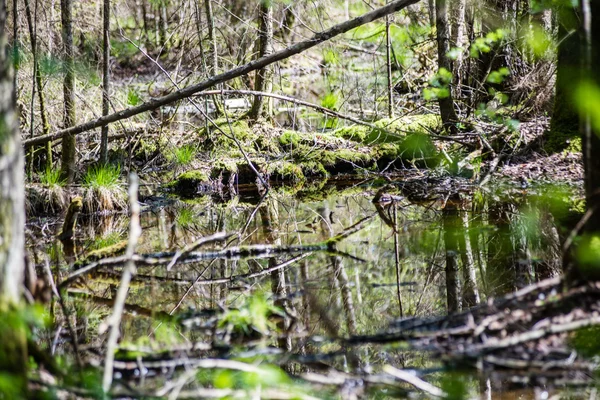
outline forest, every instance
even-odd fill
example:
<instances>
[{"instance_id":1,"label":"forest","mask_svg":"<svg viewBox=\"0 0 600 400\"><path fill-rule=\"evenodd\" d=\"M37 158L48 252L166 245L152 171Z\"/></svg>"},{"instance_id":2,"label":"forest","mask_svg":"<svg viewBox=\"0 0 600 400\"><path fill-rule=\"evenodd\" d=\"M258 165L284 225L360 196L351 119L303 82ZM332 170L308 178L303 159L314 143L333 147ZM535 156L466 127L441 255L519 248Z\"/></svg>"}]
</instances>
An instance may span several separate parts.
<instances>
[{"instance_id":1,"label":"forest","mask_svg":"<svg viewBox=\"0 0 600 400\"><path fill-rule=\"evenodd\" d=\"M587 0L0 0L0 319L0 399L214 399L352 399L431 398L454 399L596 399L600 338L600 69L600 1Z\"/></svg>"}]
</instances>

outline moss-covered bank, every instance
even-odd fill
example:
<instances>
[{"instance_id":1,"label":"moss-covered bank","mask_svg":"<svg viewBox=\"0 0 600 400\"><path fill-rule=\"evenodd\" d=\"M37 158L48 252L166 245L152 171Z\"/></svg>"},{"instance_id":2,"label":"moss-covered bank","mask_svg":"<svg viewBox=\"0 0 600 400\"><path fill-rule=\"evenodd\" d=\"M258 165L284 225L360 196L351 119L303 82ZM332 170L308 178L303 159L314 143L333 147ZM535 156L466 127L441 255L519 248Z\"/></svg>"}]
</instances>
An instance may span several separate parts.
<instances>
[{"instance_id":1,"label":"moss-covered bank","mask_svg":"<svg viewBox=\"0 0 600 400\"><path fill-rule=\"evenodd\" d=\"M256 174L246 160L246 156L263 178L275 183L282 183L300 186L308 179L323 178L342 173L362 174L368 171L377 171L394 165L400 167L432 167L438 164L438 152L426 133L440 127L439 116L431 114L391 120L387 119L375 122L377 129L367 126L357 125L324 132L303 132L280 129L263 122L251 126L244 120L216 120L217 128L203 128L196 132L196 138L201 142L198 160L188 170L166 185L167 189L182 196L189 196L234 184L254 183L257 179Z\"/></svg>"}]
</instances>

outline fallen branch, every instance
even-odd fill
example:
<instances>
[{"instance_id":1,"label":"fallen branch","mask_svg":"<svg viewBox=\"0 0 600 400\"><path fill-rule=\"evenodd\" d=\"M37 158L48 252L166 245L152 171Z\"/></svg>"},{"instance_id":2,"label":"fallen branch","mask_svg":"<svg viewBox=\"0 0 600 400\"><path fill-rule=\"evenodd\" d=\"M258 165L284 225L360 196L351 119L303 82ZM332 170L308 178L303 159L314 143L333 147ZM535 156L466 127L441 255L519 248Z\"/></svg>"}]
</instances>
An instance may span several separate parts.
<instances>
[{"instance_id":1,"label":"fallen branch","mask_svg":"<svg viewBox=\"0 0 600 400\"><path fill-rule=\"evenodd\" d=\"M420 0L395 0L384 6L361 16L334 26L327 30L317 33L310 39L298 43L282 50L263 57L223 73L214 76L197 84L186 87L159 98L148 101L137 106L125 109L70 128L65 129L52 134L44 135L23 141L23 145L26 149L32 146L42 144L62 137L66 135L75 135L118 121L137 115L186 98L216 85L244 75L300 53L336 36L400 10L419 1Z\"/></svg>"}]
</instances>

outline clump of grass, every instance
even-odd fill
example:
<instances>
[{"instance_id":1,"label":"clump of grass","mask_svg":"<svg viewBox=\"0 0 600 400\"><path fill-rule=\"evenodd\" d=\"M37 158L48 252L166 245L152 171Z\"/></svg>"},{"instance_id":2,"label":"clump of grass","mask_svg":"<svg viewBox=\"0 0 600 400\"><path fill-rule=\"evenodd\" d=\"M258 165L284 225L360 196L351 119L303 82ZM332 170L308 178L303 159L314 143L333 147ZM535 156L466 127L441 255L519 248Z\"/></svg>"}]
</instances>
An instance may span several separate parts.
<instances>
[{"instance_id":1,"label":"clump of grass","mask_svg":"<svg viewBox=\"0 0 600 400\"><path fill-rule=\"evenodd\" d=\"M119 165L108 165L99 165L90 167L87 171L83 178L83 184L85 191L85 203L88 212L106 211L110 211L118 209L124 209L126 206L126 199L125 190L122 186L120 181L121 169Z\"/></svg>"},{"instance_id":2,"label":"clump of grass","mask_svg":"<svg viewBox=\"0 0 600 400\"><path fill-rule=\"evenodd\" d=\"M193 160L196 155L197 151L196 147L192 145L184 145L182 146L173 148L171 154L168 155L167 158L169 161L174 163L179 166L185 166L190 164Z\"/></svg>"},{"instance_id":3,"label":"clump of grass","mask_svg":"<svg viewBox=\"0 0 600 400\"><path fill-rule=\"evenodd\" d=\"M48 166L45 170L41 172L39 176L40 180L40 183L46 186L51 188L56 187L63 187L66 182L61 176L61 171L57 168L53 168Z\"/></svg>"},{"instance_id":4,"label":"clump of grass","mask_svg":"<svg viewBox=\"0 0 600 400\"><path fill-rule=\"evenodd\" d=\"M84 186L96 189L96 188L113 189L118 186L121 172L121 169L119 165L101 165L97 166L93 166L88 169L83 179Z\"/></svg>"},{"instance_id":5,"label":"clump of grass","mask_svg":"<svg viewBox=\"0 0 600 400\"><path fill-rule=\"evenodd\" d=\"M28 212L35 214L46 213L54 214L61 211L67 207L69 203L69 197L67 192L64 188L65 182L61 177L60 169L48 167L39 174L40 185L28 185L26 199Z\"/></svg>"}]
</instances>

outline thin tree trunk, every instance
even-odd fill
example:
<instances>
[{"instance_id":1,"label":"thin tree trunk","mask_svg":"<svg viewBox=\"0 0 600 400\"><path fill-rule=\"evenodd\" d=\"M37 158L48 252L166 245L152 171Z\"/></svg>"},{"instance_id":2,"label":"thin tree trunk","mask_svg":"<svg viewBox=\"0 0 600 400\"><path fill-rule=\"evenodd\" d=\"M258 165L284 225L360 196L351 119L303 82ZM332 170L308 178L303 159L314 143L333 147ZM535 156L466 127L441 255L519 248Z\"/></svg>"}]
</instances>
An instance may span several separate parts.
<instances>
[{"instance_id":1,"label":"thin tree trunk","mask_svg":"<svg viewBox=\"0 0 600 400\"><path fill-rule=\"evenodd\" d=\"M46 109L45 98L43 89L42 76L41 72L39 68L36 23L33 22L37 20L37 11L38 1L36 0L35 7L35 15L32 17L31 9L29 0L24 0L25 10L29 33L33 57L34 80L37 91L38 98L42 123L42 135L46 135L50 133L50 126L47 115ZM48 169L52 166L52 149L51 142L46 143L46 165ZM33 108L30 113L32 113L31 128L33 133ZM36 153L35 149L32 153Z\"/></svg>"},{"instance_id":2,"label":"thin tree trunk","mask_svg":"<svg viewBox=\"0 0 600 400\"><path fill-rule=\"evenodd\" d=\"M65 62L65 75L63 84L64 102L64 126L67 128L74 126L76 117L75 108L75 88L74 65L73 35L72 26L72 0L61 0L61 10L62 32ZM61 167L61 175L69 184L73 181L75 173L76 161L76 138L74 134L68 134L63 137L62 144Z\"/></svg>"},{"instance_id":3,"label":"thin tree trunk","mask_svg":"<svg viewBox=\"0 0 600 400\"><path fill-rule=\"evenodd\" d=\"M463 294L464 306L468 308L472 307L479 303L480 301L479 291L477 287L477 281L475 265L469 232L469 215L466 211L462 211L462 232L458 233L458 238L462 263L463 273Z\"/></svg>"},{"instance_id":4,"label":"thin tree trunk","mask_svg":"<svg viewBox=\"0 0 600 400\"><path fill-rule=\"evenodd\" d=\"M596 124L592 124L591 116L589 112L583 116L581 123L584 165L585 169L584 180L587 213L590 214L584 228L586 233L580 246L586 245L590 249L595 248L594 240L598 238L600 231L600 163L600 133ZM598 67L600 60L600 5L597 1L583 0L581 4L581 13L583 21L582 59L583 79L587 79L594 83L596 87L600 86L600 71ZM589 279L597 280L600 276L600 269L597 262L590 262L586 265L581 265L583 261L577 267L569 271L568 279L572 282L579 279Z\"/></svg>"},{"instance_id":5,"label":"thin tree trunk","mask_svg":"<svg viewBox=\"0 0 600 400\"><path fill-rule=\"evenodd\" d=\"M544 133L546 143L544 148L549 152L559 152L568 147L571 140L579 135L579 115L574 104L574 94L577 87L576 83L580 78L581 50L580 52L581 38L576 25L579 18L574 7L566 5L559 8L558 35L559 44L557 51L555 94L550 129Z\"/></svg>"},{"instance_id":6,"label":"thin tree trunk","mask_svg":"<svg viewBox=\"0 0 600 400\"><path fill-rule=\"evenodd\" d=\"M149 37L149 23L147 13L147 9L146 0L140 0L141 14L142 14L143 28L145 39L147 41Z\"/></svg>"},{"instance_id":7,"label":"thin tree trunk","mask_svg":"<svg viewBox=\"0 0 600 400\"><path fill-rule=\"evenodd\" d=\"M267 200L263 206L259 210L261 217L265 242L272 245L281 245L281 239L277 234L279 223L279 215L276 202L272 198ZM283 309L290 306L287 296L285 269L277 269L270 274L271 282L271 289L275 298L274 305ZM292 346L291 339L287 334L277 340L280 348L287 351L291 351ZM278 327L281 332L286 332L290 322L284 318L277 323ZM277 257L273 257L268 260L269 268L277 266L282 260Z\"/></svg>"},{"instance_id":8,"label":"thin tree trunk","mask_svg":"<svg viewBox=\"0 0 600 400\"><path fill-rule=\"evenodd\" d=\"M102 104L102 115L106 117L109 113L109 107L110 101L109 97L110 81L110 71L109 67L110 59L110 0L104 0L103 7L103 75ZM100 162L104 164L108 163L108 123L101 128L100 155Z\"/></svg>"},{"instance_id":9,"label":"thin tree trunk","mask_svg":"<svg viewBox=\"0 0 600 400\"><path fill-rule=\"evenodd\" d=\"M167 7L166 0L162 0L159 5L159 10L158 8L159 16L159 24L160 43L161 47L167 47L167 36L168 26Z\"/></svg>"},{"instance_id":10,"label":"thin tree trunk","mask_svg":"<svg viewBox=\"0 0 600 400\"><path fill-rule=\"evenodd\" d=\"M461 49L453 63L454 81L455 89L453 95L460 96L461 92L463 71L462 62L463 64L463 51L466 43L465 38L465 22L466 0L454 0L451 4L451 34L452 32L451 40L451 46Z\"/></svg>"},{"instance_id":11,"label":"thin tree trunk","mask_svg":"<svg viewBox=\"0 0 600 400\"><path fill-rule=\"evenodd\" d=\"M259 34L259 52L257 58L267 56L273 52L273 8L271 3L266 1L260 3L259 10L260 29ZM272 89L272 83L271 79L272 69L269 67L265 67L257 71L254 90L264 92L270 92ZM255 96L253 104L248 114L250 118L255 120L264 114L265 100L263 96Z\"/></svg>"},{"instance_id":12,"label":"thin tree trunk","mask_svg":"<svg viewBox=\"0 0 600 400\"><path fill-rule=\"evenodd\" d=\"M203 38L202 29L202 16L200 10L200 5L198 4L200 0L192 0L194 3L195 17L196 27L198 39L198 45L200 52L200 65L202 69L202 76L208 78L207 69L207 64L206 57L202 43L202 36Z\"/></svg>"},{"instance_id":13,"label":"thin tree trunk","mask_svg":"<svg viewBox=\"0 0 600 400\"><path fill-rule=\"evenodd\" d=\"M205 11L207 20L208 34L209 45L210 47L208 67L208 75L209 77L213 76L218 73L218 59L216 37L215 32L214 21L214 17L212 9L212 0L204 0Z\"/></svg>"},{"instance_id":14,"label":"thin tree trunk","mask_svg":"<svg viewBox=\"0 0 600 400\"><path fill-rule=\"evenodd\" d=\"M15 92L15 98L17 101L19 97L18 88L18 75L17 71L19 66L18 65L18 61L20 58L20 51L19 44L20 36L19 38L18 19L18 0L13 0L12 4L13 30L13 44L12 48L14 72L13 75L13 85Z\"/></svg>"},{"instance_id":15,"label":"thin tree trunk","mask_svg":"<svg viewBox=\"0 0 600 400\"><path fill-rule=\"evenodd\" d=\"M450 51L449 38L449 29L447 11L447 0L436 0L436 24L438 51L438 66L440 70L443 68L452 74L452 68L451 61L446 54ZM456 124L458 120L454 106L454 102L452 97L451 82L449 82L448 95L438 99L443 126L454 134L457 130Z\"/></svg>"},{"instance_id":16,"label":"thin tree trunk","mask_svg":"<svg viewBox=\"0 0 600 400\"><path fill-rule=\"evenodd\" d=\"M392 75L391 38L390 30L391 24L391 17L389 14L386 18L386 50L387 84L388 106L388 116L390 119L394 117L393 102L393 82Z\"/></svg>"},{"instance_id":17,"label":"thin tree trunk","mask_svg":"<svg viewBox=\"0 0 600 400\"><path fill-rule=\"evenodd\" d=\"M24 158L19 136L17 118L15 111L15 90L11 65L8 55L6 36L6 0L0 0L0 235L1 239L0 244L0 313L5 317L10 313L14 313L14 308L20 301L24 275L24 238L25 216L24 191ZM17 323L8 324L4 322L0 328L0 372L7 377L23 398L27 398L27 349L24 325Z\"/></svg>"},{"instance_id":18,"label":"thin tree trunk","mask_svg":"<svg viewBox=\"0 0 600 400\"><path fill-rule=\"evenodd\" d=\"M458 237L458 231L459 227L458 220L458 211L455 203L455 199L449 198L446 205L442 211L444 238L446 257L446 271L447 309L448 313L456 312L460 310L460 298L458 272L458 252L459 248Z\"/></svg>"},{"instance_id":19,"label":"thin tree trunk","mask_svg":"<svg viewBox=\"0 0 600 400\"><path fill-rule=\"evenodd\" d=\"M435 0L428 0L428 13L430 25L433 29L434 25L435 27L436 15Z\"/></svg>"}]
</instances>

